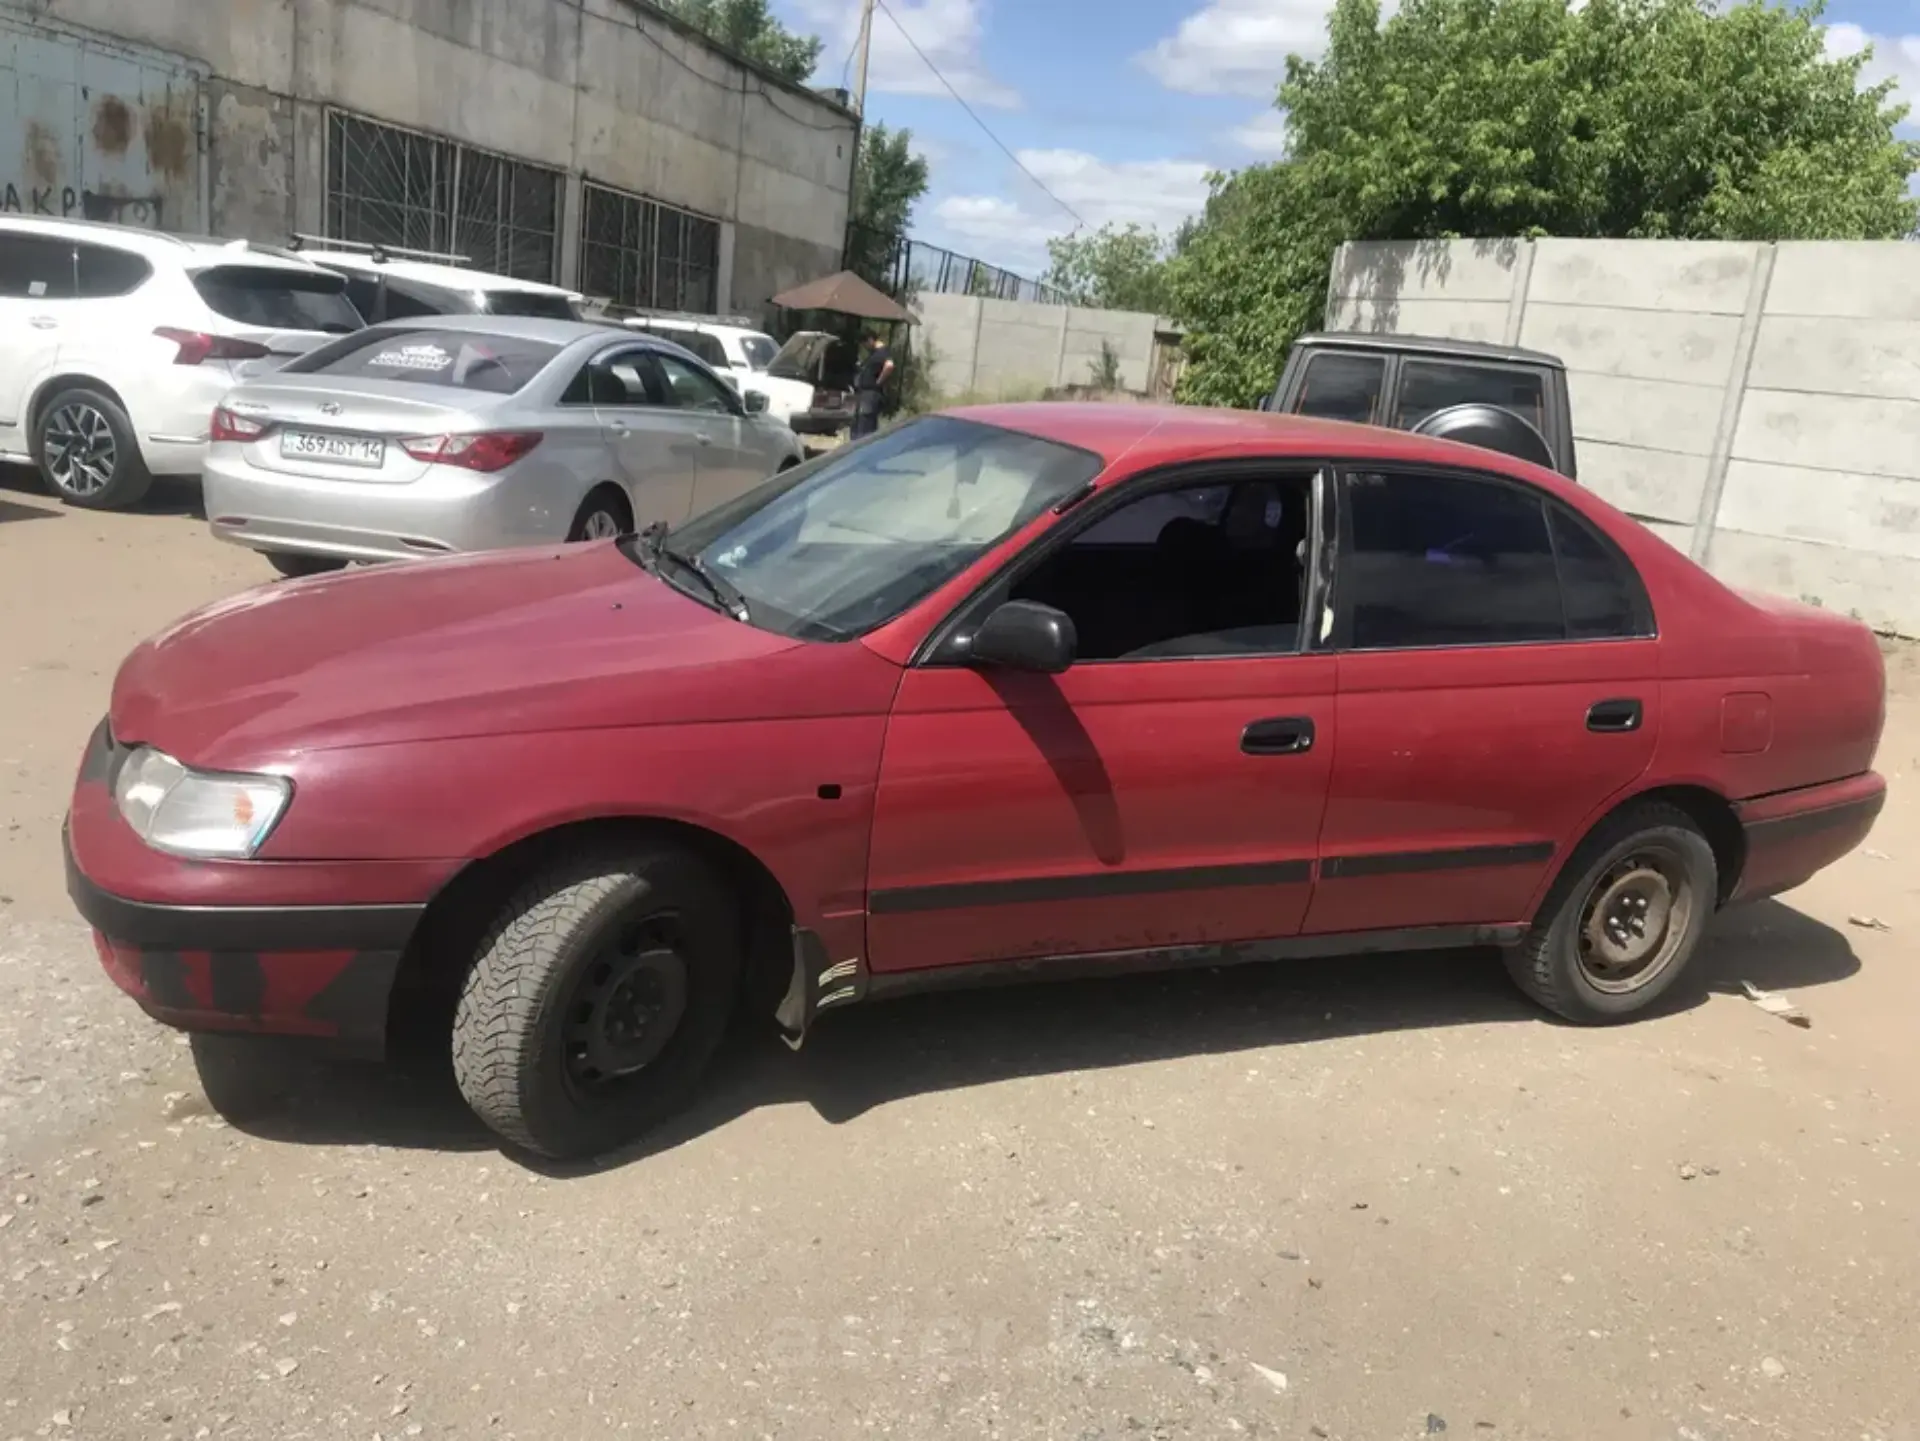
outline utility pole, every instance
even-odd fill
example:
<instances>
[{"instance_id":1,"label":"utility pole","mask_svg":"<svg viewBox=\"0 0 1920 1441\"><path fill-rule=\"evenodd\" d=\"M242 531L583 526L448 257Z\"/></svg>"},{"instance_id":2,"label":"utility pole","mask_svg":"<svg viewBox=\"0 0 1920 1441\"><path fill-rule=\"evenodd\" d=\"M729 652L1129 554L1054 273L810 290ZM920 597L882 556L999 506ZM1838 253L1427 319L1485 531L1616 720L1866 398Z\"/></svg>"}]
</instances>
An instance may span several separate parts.
<instances>
[{"instance_id":1,"label":"utility pole","mask_svg":"<svg viewBox=\"0 0 1920 1441\"><path fill-rule=\"evenodd\" d=\"M873 24L876 0L862 0L861 17L856 45L857 55L853 101L854 110L863 116L867 89Z\"/></svg>"}]
</instances>

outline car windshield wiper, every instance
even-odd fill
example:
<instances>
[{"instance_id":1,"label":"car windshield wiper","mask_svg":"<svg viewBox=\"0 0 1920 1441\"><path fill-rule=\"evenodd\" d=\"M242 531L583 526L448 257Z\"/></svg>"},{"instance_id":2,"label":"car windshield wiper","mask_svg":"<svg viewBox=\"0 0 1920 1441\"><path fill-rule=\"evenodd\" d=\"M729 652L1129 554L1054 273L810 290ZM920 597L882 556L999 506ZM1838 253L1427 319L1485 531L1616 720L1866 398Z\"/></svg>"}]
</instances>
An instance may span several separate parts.
<instances>
[{"instance_id":1,"label":"car windshield wiper","mask_svg":"<svg viewBox=\"0 0 1920 1441\"><path fill-rule=\"evenodd\" d=\"M664 557L676 563L701 581L719 605L737 620L745 623L750 621L750 612L744 597L729 581L715 571L696 554L683 553L664 545L664 528L661 537L651 542L651 553L656 557Z\"/></svg>"}]
</instances>

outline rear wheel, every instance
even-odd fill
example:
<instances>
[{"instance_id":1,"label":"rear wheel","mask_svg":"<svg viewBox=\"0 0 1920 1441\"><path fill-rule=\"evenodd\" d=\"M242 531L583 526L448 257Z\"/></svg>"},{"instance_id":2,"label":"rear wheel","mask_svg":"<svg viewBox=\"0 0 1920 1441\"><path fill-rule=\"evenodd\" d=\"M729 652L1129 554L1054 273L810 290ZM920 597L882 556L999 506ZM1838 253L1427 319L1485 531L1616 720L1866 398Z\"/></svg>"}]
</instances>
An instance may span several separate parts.
<instances>
[{"instance_id":1,"label":"rear wheel","mask_svg":"<svg viewBox=\"0 0 1920 1441\"><path fill-rule=\"evenodd\" d=\"M576 516L568 534L568 542L579 542L615 539L631 532L633 525L631 510L623 494L611 487L603 486L589 495Z\"/></svg>"},{"instance_id":2,"label":"rear wheel","mask_svg":"<svg viewBox=\"0 0 1920 1441\"><path fill-rule=\"evenodd\" d=\"M344 568L347 562L342 559L289 552L263 552L269 563L282 577L297 578L327 573Z\"/></svg>"},{"instance_id":3,"label":"rear wheel","mask_svg":"<svg viewBox=\"0 0 1920 1441\"><path fill-rule=\"evenodd\" d=\"M1711 846L1689 815L1673 806L1655 802L1634 805L1604 821L1577 850L1554 885L1524 943L1507 954L1509 970L1523 991L1544 1007L1569 1020L1584 1024L1606 1024L1643 1012L1672 987L1696 950L1717 903L1718 867Z\"/></svg>"},{"instance_id":4,"label":"rear wheel","mask_svg":"<svg viewBox=\"0 0 1920 1441\"><path fill-rule=\"evenodd\" d=\"M121 509L137 504L148 492L153 480L140 453L131 422L117 400L102 391L84 386L56 392L40 409L34 431L34 454L45 481L62 499L75 506L92 509Z\"/></svg>"},{"instance_id":5,"label":"rear wheel","mask_svg":"<svg viewBox=\"0 0 1920 1441\"><path fill-rule=\"evenodd\" d=\"M694 1090L725 1030L739 984L742 944L736 911L723 885L699 859L675 848L591 850L546 869L518 891L497 917L462 988L453 1027L453 1064L462 1093L478 1116L511 1144L555 1158L590 1157L632 1141L680 1108Z\"/></svg>"}]
</instances>

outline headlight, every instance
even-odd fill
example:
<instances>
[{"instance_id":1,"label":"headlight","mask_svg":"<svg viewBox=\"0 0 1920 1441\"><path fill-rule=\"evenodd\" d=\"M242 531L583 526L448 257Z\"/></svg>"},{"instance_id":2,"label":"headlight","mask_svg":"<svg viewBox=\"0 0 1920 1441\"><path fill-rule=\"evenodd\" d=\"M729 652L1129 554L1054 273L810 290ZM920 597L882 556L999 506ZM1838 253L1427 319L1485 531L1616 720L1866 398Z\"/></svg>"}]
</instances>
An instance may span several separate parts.
<instances>
[{"instance_id":1,"label":"headlight","mask_svg":"<svg viewBox=\"0 0 1920 1441\"><path fill-rule=\"evenodd\" d=\"M151 747L139 747L123 763L115 783L115 802L122 817L149 846L165 852L195 858L242 859L252 856L280 818L291 796L291 783L280 776L196 772Z\"/></svg>"}]
</instances>

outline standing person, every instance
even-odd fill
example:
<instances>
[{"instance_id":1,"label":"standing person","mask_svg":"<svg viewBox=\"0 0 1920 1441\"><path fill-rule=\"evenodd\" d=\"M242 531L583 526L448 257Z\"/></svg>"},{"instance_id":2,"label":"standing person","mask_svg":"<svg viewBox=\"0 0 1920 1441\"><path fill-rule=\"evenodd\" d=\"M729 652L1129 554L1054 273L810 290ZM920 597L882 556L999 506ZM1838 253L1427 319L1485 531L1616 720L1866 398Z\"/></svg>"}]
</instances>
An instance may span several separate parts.
<instances>
[{"instance_id":1,"label":"standing person","mask_svg":"<svg viewBox=\"0 0 1920 1441\"><path fill-rule=\"evenodd\" d=\"M850 437L856 440L876 432L883 408L885 388L894 371L894 363L888 346L879 335L869 334L866 338L866 354L855 381L855 410Z\"/></svg>"}]
</instances>

